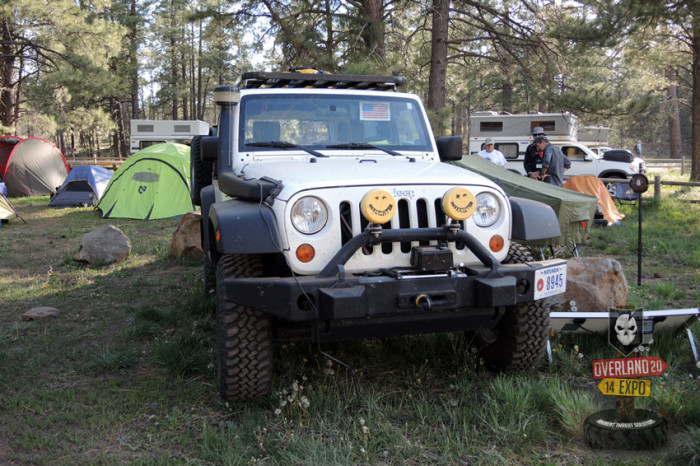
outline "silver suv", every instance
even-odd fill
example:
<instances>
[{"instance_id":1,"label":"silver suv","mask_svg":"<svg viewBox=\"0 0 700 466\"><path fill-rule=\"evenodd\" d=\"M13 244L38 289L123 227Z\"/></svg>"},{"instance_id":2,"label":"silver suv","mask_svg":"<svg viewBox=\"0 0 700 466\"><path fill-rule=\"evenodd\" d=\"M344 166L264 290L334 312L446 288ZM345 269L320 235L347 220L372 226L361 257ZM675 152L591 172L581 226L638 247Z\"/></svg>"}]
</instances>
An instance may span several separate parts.
<instances>
[{"instance_id":1,"label":"silver suv","mask_svg":"<svg viewBox=\"0 0 700 466\"><path fill-rule=\"evenodd\" d=\"M405 81L404 77L257 72L244 74L237 86L219 86L213 93L220 115L216 134L192 141L193 199L202 206L202 241L205 252L205 288L217 296L216 332L217 383L220 396L229 400L253 398L268 393L272 379L274 338L289 331L300 331L315 342L451 331L474 331L486 363L497 369L524 369L537 363L545 350L550 318L545 298L565 291L566 263L562 260L536 262L513 238L526 241L560 236L555 213L545 204L509 197L489 179L445 162L462 158L462 138L434 139L422 104L417 96L396 91Z\"/></svg>"}]
</instances>

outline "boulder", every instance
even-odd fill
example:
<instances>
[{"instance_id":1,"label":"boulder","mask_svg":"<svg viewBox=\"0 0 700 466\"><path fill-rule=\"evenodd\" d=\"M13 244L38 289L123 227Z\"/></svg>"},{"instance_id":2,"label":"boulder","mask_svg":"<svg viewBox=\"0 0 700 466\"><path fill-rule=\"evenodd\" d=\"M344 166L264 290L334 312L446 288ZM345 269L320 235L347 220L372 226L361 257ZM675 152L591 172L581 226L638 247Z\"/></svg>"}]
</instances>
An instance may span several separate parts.
<instances>
[{"instance_id":1,"label":"boulder","mask_svg":"<svg viewBox=\"0 0 700 466\"><path fill-rule=\"evenodd\" d=\"M52 307L45 306L41 307L33 308L22 315L23 320L30 321L40 319L44 319L48 317L52 317L58 315L59 313L58 309Z\"/></svg>"},{"instance_id":2,"label":"boulder","mask_svg":"<svg viewBox=\"0 0 700 466\"><path fill-rule=\"evenodd\" d=\"M171 244L171 255L179 259L185 257L199 259L203 258L204 254L201 244L201 212L197 211L185 214L181 219L173 234Z\"/></svg>"},{"instance_id":3,"label":"boulder","mask_svg":"<svg viewBox=\"0 0 700 466\"><path fill-rule=\"evenodd\" d=\"M118 228L112 225L107 225L99 229L86 234L82 237L80 248L74 259L77 261L93 265L102 265L124 261L130 253L131 249L131 243L128 237Z\"/></svg>"},{"instance_id":4,"label":"boulder","mask_svg":"<svg viewBox=\"0 0 700 466\"><path fill-rule=\"evenodd\" d=\"M601 311L608 312L610 308L622 308L627 304L628 286L621 264L614 259L592 257L588 258L577 257L567 260L567 286L566 293L550 298L550 304L563 307L568 309L572 300L578 311Z\"/></svg>"}]
</instances>

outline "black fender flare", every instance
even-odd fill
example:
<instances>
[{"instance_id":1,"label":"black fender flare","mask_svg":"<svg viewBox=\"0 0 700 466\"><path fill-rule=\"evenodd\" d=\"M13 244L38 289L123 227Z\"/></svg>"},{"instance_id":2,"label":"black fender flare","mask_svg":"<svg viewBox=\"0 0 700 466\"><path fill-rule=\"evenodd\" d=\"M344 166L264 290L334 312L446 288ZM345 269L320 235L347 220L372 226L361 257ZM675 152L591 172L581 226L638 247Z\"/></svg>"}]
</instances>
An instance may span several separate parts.
<instances>
[{"instance_id":1,"label":"black fender flare","mask_svg":"<svg viewBox=\"0 0 700 466\"><path fill-rule=\"evenodd\" d=\"M528 199L517 197L509 197L512 214L512 237L517 240L524 241L529 241L561 237L561 232L559 222L556 214L552 207L544 203Z\"/></svg>"},{"instance_id":2,"label":"black fender flare","mask_svg":"<svg viewBox=\"0 0 700 466\"><path fill-rule=\"evenodd\" d=\"M267 204L247 202L237 199L231 199L225 201L215 202L208 207L209 226L212 230L208 232L214 240L213 244L219 254L254 254L277 253L281 252L276 220L273 210Z\"/></svg>"}]
</instances>

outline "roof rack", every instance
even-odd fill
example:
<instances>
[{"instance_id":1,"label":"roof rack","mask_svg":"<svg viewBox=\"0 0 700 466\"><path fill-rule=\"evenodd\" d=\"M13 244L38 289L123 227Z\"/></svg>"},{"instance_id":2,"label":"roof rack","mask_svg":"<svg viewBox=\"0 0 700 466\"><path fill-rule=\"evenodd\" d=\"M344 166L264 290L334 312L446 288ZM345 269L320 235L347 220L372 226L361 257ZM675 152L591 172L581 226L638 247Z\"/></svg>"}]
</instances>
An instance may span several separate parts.
<instances>
[{"instance_id":1,"label":"roof rack","mask_svg":"<svg viewBox=\"0 0 700 466\"><path fill-rule=\"evenodd\" d=\"M360 75L340 74L323 74L291 72L248 72L242 74L238 87L242 89L259 88L311 88L334 89L381 90L396 90L398 86L406 85L406 78L401 76Z\"/></svg>"}]
</instances>

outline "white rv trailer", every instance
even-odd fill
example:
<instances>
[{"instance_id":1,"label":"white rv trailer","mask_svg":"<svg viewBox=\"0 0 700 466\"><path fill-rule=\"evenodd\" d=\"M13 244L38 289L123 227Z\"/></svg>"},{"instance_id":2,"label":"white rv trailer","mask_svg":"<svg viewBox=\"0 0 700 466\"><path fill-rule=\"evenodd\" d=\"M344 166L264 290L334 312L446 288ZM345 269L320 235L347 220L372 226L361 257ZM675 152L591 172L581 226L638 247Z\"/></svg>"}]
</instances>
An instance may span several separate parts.
<instances>
[{"instance_id":1,"label":"white rv trailer","mask_svg":"<svg viewBox=\"0 0 700 466\"><path fill-rule=\"evenodd\" d=\"M131 121L130 153L134 153L149 146L160 143L176 143L189 144L192 138L197 135L209 135L209 124L203 121L197 120L153 120L137 119Z\"/></svg>"},{"instance_id":2,"label":"white rv trailer","mask_svg":"<svg viewBox=\"0 0 700 466\"><path fill-rule=\"evenodd\" d=\"M626 161L605 157L594 152L584 143L579 141L578 118L569 112L561 113L514 114L499 115L495 112L475 112L470 117L469 154L475 154L482 149L484 141L487 137L493 138L497 150L503 153L506 159L506 169L525 175L523 162L526 149L533 139L530 133L537 126L542 127L550 142L560 147L571 162L571 168L566 171L565 177L580 175L590 175L606 178L626 178L645 169L643 160L635 156ZM609 128L597 127L602 129L596 133L587 131L581 131L587 139L607 137ZM614 195L616 187L614 183L607 183L608 192ZM602 131L607 128L608 132Z\"/></svg>"},{"instance_id":3,"label":"white rv trailer","mask_svg":"<svg viewBox=\"0 0 700 466\"><path fill-rule=\"evenodd\" d=\"M469 136L469 153L475 153L481 150L485 138L493 138L495 142L504 141L512 142L517 139L525 146L519 149L523 152L532 139L530 133L536 127L542 127L551 141L578 141L578 118L570 112L558 113L512 114L499 114L495 112L475 112L470 115Z\"/></svg>"}]
</instances>

